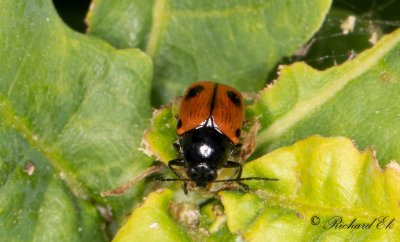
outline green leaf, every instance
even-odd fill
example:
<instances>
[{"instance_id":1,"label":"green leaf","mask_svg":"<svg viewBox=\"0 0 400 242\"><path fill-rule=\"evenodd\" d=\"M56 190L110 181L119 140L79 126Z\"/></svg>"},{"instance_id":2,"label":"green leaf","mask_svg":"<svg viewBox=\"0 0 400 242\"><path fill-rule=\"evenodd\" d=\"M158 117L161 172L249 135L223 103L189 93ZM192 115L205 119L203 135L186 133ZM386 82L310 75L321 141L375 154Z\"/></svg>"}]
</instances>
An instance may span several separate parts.
<instances>
[{"instance_id":1,"label":"green leaf","mask_svg":"<svg viewBox=\"0 0 400 242\"><path fill-rule=\"evenodd\" d=\"M226 193L220 193L222 202L227 209L225 210L226 216L230 218L229 223L229 227L232 232L236 233L244 227L251 224L254 218L259 215L259 211L264 208L265 204L264 204L263 200L254 194L250 193L243 195L244 194ZM232 206L233 208L229 207Z\"/></svg>"},{"instance_id":2,"label":"green leaf","mask_svg":"<svg viewBox=\"0 0 400 242\"><path fill-rule=\"evenodd\" d=\"M182 94L185 88L195 81L215 81L228 84L242 91L258 91L262 88L270 71L283 56L291 55L311 37L320 27L329 8L331 1L325 0L300 1L296 0L278 0L268 1L264 0L238 1L198 1L158 0L154 1L142 0L131 1L127 0L115 4L109 1L96 0L88 16L91 34L103 38L119 48L134 47L140 47L152 58L155 66L155 72L153 94L153 101L157 104L169 102L174 96Z\"/></svg>"},{"instance_id":3,"label":"green leaf","mask_svg":"<svg viewBox=\"0 0 400 242\"><path fill-rule=\"evenodd\" d=\"M271 240L359 240L367 239L384 241L395 241L400 235L400 228L396 220L400 214L399 202L400 198L400 166L394 161L387 165L385 171L381 170L374 156L374 151L370 149L360 153L349 139L343 138L324 138L317 136L312 136L291 146L278 149L249 163L244 166L244 177L279 177L279 182L263 182L258 181L248 182L251 189L259 189L256 194L239 194L228 192L221 193L223 203L231 232L240 234L248 241L260 241L264 238ZM350 228L345 227L339 228L334 222L339 216L342 220L342 225L347 224ZM355 219L354 226L368 225L372 224L370 228L358 229L349 224ZM388 217L383 225L382 220L384 216ZM396 221L390 226L392 218ZM313 216L319 217L312 220ZM252 209L241 209L243 207Z\"/></svg>"},{"instance_id":4,"label":"green leaf","mask_svg":"<svg viewBox=\"0 0 400 242\"><path fill-rule=\"evenodd\" d=\"M257 148L253 157L257 157L275 149L295 142L314 134L319 134L325 136L344 136L352 138L362 150L371 145L376 149L379 162L382 167L393 159L400 161L400 138L399 134L400 120L400 71L400 30L385 36L372 48L359 54L356 58L341 65L322 71L317 71L302 63L296 63L286 67L281 70L278 82L264 92L253 106L249 107L246 114L246 118L259 117L261 128L257 136Z\"/></svg>"},{"instance_id":5,"label":"green leaf","mask_svg":"<svg viewBox=\"0 0 400 242\"><path fill-rule=\"evenodd\" d=\"M138 150L144 129L148 126L151 114L150 97L152 73L151 60L139 50L117 50L102 40L79 34L67 28L59 18L50 0L40 1L16 1L8 0L0 2L0 59L4 61L0 67L0 232L3 240L89 241L100 241L105 239L105 232L101 228L104 222L93 204L99 203L113 210L113 215L118 218L131 209L140 198L142 187L137 186L127 194L118 198L100 198L100 193L121 184L151 164L151 159Z\"/></svg>"},{"instance_id":6,"label":"green leaf","mask_svg":"<svg viewBox=\"0 0 400 242\"><path fill-rule=\"evenodd\" d=\"M240 241L240 235L230 233L229 229L227 225L227 217L224 212L224 208L222 206L219 202L215 202L205 205L201 210L201 222L199 225L199 231L205 235L203 240L212 241Z\"/></svg>"},{"instance_id":7,"label":"green leaf","mask_svg":"<svg viewBox=\"0 0 400 242\"><path fill-rule=\"evenodd\" d=\"M114 241L127 241L138 240L157 241L161 240L172 241L236 241L241 237L247 241L263 241L267 239L272 241L327 240L366 240L395 241L400 235L400 227L397 220L400 215L400 166L395 162L388 164L385 170L381 170L374 156L374 151L370 149L360 153L350 139L341 137L327 138L312 136L293 145L276 150L244 165L243 177L275 177L281 179L277 182L255 181L246 181L251 189L250 193L229 192L225 191L219 193L223 207L216 201L202 203L200 222L196 228L189 228L178 224L171 214L179 200L189 200L198 194L185 199L178 193L173 194L171 190L152 192L142 205L134 210L128 223L122 227ZM335 219L340 218L343 222L334 224ZM353 227L349 224L355 219ZM361 229L362 225L370 227Z\"/></svg>"},{"instance_id":8,"label":"green leaf","mask_svg":"<svg viewBox=\"0 0 400 242\"><path fill-rule=\"evenodd\" d=\"M177 158L177 150L173 147L173 143L177 141L178 137L176 131L177 120L175 117L179 111L181 100L179 99L174 101L168 106L154 112L153 115L151 128L146 131L143 138L143 142L146 146L146 152L150 155L154 155L158 158L156 159L163 162L166 164L170 160Z\"/></svg>"},{"instance_id":9,"label":"green leaf","mask_svg":"<svg viewBox=\"0 0 400 242\"><path fill-rule=\"evenodd\" d=\"M134 210L129 220L118 232L113 241L117 242L122 241L190 241L188 234L178 227L178 226L170 216L168 208L173 195L172 191L166 189L161 191L151 193L142 205Z\"/></svg>"},{"instance_id":10,"label":"green leaf","mask_svg":"<svg viewBox=\"0 0 400 242\"><path fill-rule=\"evenodd\" d=\"M117 242L122 241L213 241L236 241L239 236L230 233L226 221L226 216L221 205L217 203L210 203L201 208L201 213L200 222L197 227L189 227L179 221L173 216L174 210L187 216L193 216L193 211L189 207L181 206L175 200L179 200L178 196L168 189L163 189L150 194L140 206L134 210L129 220L119 231L113 241Z\"/></svg>"},{"instance_id":11,"label":"green leaf","mask_svg":"<svg viewBox=\"0 0 400 242\"><path fill-rule=\"evenodd\" d=\"M324 71L317 71L300 62L282 69L279 81L260 95L258 101L247 109L247 117L260 117L261 129L257 136L258 143L256 156L262 157L245 165L242 177L261 177L280 178L278 182L249 181L250 189L257 192L251 194L221 193L221 200L224 206L230 233L224 232L223 225L213 234L209 233L210 238L218 233L218 238L228 238L233 233L239 233L247 240L259 241L265 238L298 240L302 238L309 240L341 238L349 240L353 238L386 239L396 238L400 234L398 226L391 228L390 221L384 221L389 228L385 230L375 228L379 221L374 222L375 229L324 229L322 225L327 223L336 216L341 216L343 224L349 225L354 218L358 224L368 224L383 216L398 217L400 196L400 168L394 160L388 164L385 173L381 171L372 151L358 152L351 141L345 138L323 138L315 136L265 155L266 150L285 145L279 135L291 140L299 139L325 129L333 133L352 132L363 136L366 146L380 142L386 148L377 152L378 158L398 153L399 142L395 134L399 126L399 88L398 59L400 51L400 30L384 37L372 48L362 53L353 60ZM148 150L159 156L164 163L176 157L172 147L172 141L177 139L175 131L176 120L179 104L179 100L169 107L156 112L153 118L154 125L144 138L149 145ZM262 142L268 132L276 136L267 146ZM214 220L199 222L210 232ZM321 226L316 226L311 224L311 216L318 216ZM180 199L181 187L173 187L177 192L176 199ZM392 140L379 141L383 137L388 137L388 132ZM381 165L389 163L381 161ZM296 133L287 127L292 127Z\"/></svg>"}]
</instances>

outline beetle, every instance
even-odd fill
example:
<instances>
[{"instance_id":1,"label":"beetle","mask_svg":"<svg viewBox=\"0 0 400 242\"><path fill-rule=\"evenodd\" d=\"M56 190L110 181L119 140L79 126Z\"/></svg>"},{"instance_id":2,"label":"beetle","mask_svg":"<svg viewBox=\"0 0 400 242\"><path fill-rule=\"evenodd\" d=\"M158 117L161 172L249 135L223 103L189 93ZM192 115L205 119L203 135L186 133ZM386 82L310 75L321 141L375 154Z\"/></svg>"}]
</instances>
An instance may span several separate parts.
<instances>
[{"instance_id":1,"label":"beetle","mask_svg":"<svg viewBox=\"0 0 400 242\"><path fill-rule=\"evenodd\" d=\"M196 82L189 87L184 94L178 117L177 125L178 143L174 144L177 149L179 154L179 158L169 161L168 166L179 179L160 178L156 180L167 181L174 181L179 180L184 181L184 191L187 195L187 181L193 181L198 188L205 188L208 184L213 182L236 181L244 190L248 191L249 187L240 181L253 179L262 180L278 180L269 178L241 178L242 170L242 165L237 162L229 160L229 156L239 152L242 145L239 141L242 127L244 123L244 106L242 94L232 87L222 84L211 82ZM217 172L221 168L239 168L236 178L225 180L216 180L218 175ZM186 174L188 178L184 178L174 167L183 167L187 169Z\"/></svg>"}]
</instances>

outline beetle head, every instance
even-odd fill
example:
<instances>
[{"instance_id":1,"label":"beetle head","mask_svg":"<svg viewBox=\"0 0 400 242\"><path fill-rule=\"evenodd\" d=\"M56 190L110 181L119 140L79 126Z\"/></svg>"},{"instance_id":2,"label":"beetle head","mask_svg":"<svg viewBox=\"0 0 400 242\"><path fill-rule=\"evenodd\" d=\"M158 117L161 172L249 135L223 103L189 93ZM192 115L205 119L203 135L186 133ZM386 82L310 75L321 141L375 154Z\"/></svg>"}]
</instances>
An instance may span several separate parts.
<instances>
[{"instance_id":1,"label":"beetle head","mask_svg":"<svg viewBox=\"0 0 400 242\"><path fill-rule=\"evenodd\" d=\"M190 179L191 180L199 187L204 188L208 185L207 184L213 181L217 178L217 173L215 169L213 169L205 163L200 163L193 166L189 167L187 174Z\"/></svg>"}]
</instances>

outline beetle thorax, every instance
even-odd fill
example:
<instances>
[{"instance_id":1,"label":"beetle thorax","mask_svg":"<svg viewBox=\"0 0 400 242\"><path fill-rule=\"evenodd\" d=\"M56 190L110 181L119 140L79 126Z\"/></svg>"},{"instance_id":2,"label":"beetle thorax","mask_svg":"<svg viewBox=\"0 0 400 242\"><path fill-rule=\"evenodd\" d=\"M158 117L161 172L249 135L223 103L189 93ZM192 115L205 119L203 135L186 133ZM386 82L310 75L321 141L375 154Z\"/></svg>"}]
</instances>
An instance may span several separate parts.
<instances>
[{"instance_id":1,"label":"beetle thorax","mask_svg":"<svg viewBox=\"0 0 400 242\"><path fill-rule=\"evenodd\" d=\"M180 141L184 158L189 166L194 166L203 163L207 164L210 168L215 169L219 168L225 163L229 156L232 148L232 146L226 137L217 130L211 127L204 127L204 126L188 132L184 134Z\"/></svg>"},{"instance_id":2,"label":"beetle thorax","mask_svg":"<svg viewBox=\"0 0 400 242\"><path fill-rule=\"evenodd\" d=\"M204 187L210 182L217 178L217 169L221 168L226 162L232 150L232 145L226 137L216 129L212 127L203 126L186 133L182 136L180 142L183 154L183 158L187 162L188 166L187 174L190 179L195 182L197 186Z\"/></svg>"},{"instance_id":3,"label":"beetle thorax","mask_svg":"<svg viewBox=\"0 0 400 242\"><path fill-rule=\"evenodd\" d=\"M206 187L207 184L217 179L217 169L221 168L225 164L228 159L232 149L232 145L228 138L212 125L208 125L205 123L204 125L187 132L181 137L180 142L184 160L185 160L188 166L187 173L188 177L199 187ZM212 118L206 119L212 122Z\"/></svg>"}]
</instances>

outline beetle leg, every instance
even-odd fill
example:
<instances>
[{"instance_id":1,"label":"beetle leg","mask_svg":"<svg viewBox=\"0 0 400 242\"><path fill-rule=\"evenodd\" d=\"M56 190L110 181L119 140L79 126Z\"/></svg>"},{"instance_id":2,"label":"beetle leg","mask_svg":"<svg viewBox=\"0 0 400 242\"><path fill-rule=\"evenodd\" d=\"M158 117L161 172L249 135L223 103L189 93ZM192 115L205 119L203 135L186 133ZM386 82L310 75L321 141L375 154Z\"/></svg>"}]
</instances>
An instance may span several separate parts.
<instances>
[{"instance_id":1,"label":"beetle leg","mask_svg":"<svg viewBox=\"0 0 400 242\"><path fill-rule=\"evenodd\" d=\"M176 176L182 179L184 179L184 177L176 171L173 167L174 166L187 167L187 164L185 160L180 158L176 159L175 159L168 162L168 166L173 172ZM184 181L184 193L187 194L188 194L187 185L186 181L185 183Z\"/></svg>"},{"instance_id":2,"label":"beetle leg","mask_svg":"<svg viewBox=\"0 0 400 242\"><path fill-rule=\"evenodd\" d=\"M184 159L178 158L179 159L175 159L168 162L168 166L173 172L176 176L180 178L184 178L183 176L176 171L173 167L174 166L186 167L187 165L186 161Z\"/></svg>"},{"instance_id":3,"label":"beetle leg","mask_svg":"<svg viewBox=\"0 0 400 242\"><path fill-rule=\"evenodd\" d=\"M239 156L241 152L241 148L243 145L242 143L239 143L235 144L232 148L231 155L235 157L238 157Z\"/></svg>"},{"instance_id":4,"label":"beetle leg","mask_svg":"<svg viewBox=\"0 0 400 242\"><path fill-rule=\"evenodd\" d=\"M234 145L233 148L234 149L239 149L244 145L242 143L238 143Z\"/></svg>"},{"instance_id":5,"label":"beetle leg","mask_svg":"<svg viewBox=\"0 0 400 242\"><path fill-rule=\"evenodd\" d=\"M223 167L228 168L239 168L239 170L238 174L236 178L237 182L245 192L248 192L250 190L248 186L240 181L239 179L241 178L242 172L242 165L239 163L232 161L227 161L224 165Z\"/></svg>"},{"instance_id":6,"label":"beetle leg","mask_svg":"<svg viewBox=\"0 0 400 242\"><path fill-rule=\"evenodd\" d=\"M178 153L178 154L182 154L181 147L179 143L175 142L176 143L173 143L174 148L175 148Z\"/></svg>"}]
</instances>

